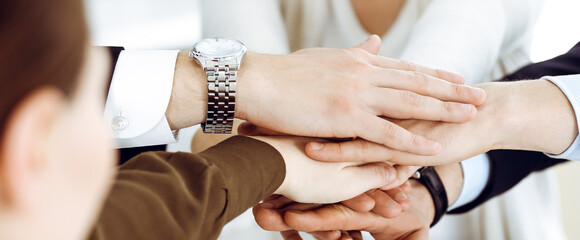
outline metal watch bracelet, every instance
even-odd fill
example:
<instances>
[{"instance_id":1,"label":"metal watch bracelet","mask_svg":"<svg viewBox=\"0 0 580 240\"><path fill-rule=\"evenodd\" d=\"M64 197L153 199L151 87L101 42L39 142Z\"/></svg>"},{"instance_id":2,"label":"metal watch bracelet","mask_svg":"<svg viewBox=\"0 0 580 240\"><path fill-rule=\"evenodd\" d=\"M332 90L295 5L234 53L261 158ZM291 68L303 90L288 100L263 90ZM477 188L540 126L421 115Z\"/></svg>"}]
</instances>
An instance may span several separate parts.
<instances>
[{"instance_id":1,"label":"metal watch bracelet","mask_svg":"<svg viewBox=\"0 0 580 240\"><path fill-rule=\"evenodd\" d=\"M208 106L206 120L202 125L204 133L225 134L229 134L232 132L235 109L236 86L237 72L239 65L234 58L233 60L224 62L207 61L205 70L207 78L208 88Z\"/></svg>"}]
</instances>

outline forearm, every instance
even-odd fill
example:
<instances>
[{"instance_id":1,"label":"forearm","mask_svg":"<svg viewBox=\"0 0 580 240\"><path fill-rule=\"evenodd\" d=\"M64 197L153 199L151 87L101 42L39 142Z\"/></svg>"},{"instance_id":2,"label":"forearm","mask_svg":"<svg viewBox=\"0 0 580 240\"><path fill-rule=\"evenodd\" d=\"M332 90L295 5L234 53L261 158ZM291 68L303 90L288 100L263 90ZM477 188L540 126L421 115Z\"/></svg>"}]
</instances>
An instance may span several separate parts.
<instances>
[{"instance_id":1,"label":"forearm","mask_svg":"<svg viewBox=\"0 0 580 240\"><path fill-rule=\"evenodd\" d=\"M285 174L284 161L278 152L266 143L244 137L235 137L199 154L179 153L164 153L160 152L143 154L131 160L121 167L118 177L106 202L97 224L93 239L125 239L129 238L148 239L215 239L219 234L220 229L228 222L272 193L282 183ZM137 229L150 229L146 233Z\"/></svg>"},{"instance_id":2,"label":"forearm","mask_svg":"<svg viewBox=\"0 0 580 240\"><path fill-rule=\"evenodd\" d=\"M175 72L171 97L167 108L166 115L169 124L173 130L189 127L201 123L206 119L208 104L208 86L206 74L198 63L194 59L190 57L188 51L182 51L178 55L175 67ZM281 60L274 55L262 54L248 52L244 57L241 69L238 72L236 83L235 117L241 119L247 119L249 110L253 104L247 102L264 102L256 92L267 91L266 89L272 89L268 79L264 79L263 75L267 70L274 71L274 69L263 68L269 63L273 65L267 65L271 67L280 66L284 66L284 63L277 63Z\"/></svg>"}]
</instances>

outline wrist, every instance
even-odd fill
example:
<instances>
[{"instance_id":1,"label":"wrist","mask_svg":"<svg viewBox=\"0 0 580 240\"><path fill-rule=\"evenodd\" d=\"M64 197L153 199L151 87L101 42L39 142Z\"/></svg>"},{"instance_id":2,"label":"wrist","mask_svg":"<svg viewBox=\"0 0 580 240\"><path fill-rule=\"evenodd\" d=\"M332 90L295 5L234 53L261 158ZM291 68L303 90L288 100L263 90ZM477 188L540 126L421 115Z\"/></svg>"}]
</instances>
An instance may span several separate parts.
<instances>
[{"instance_id":1,"label":"wrist","mask_svg":"<svg viewBox=\"0 0 580 240\"><path fill-rule=\"evenodd\" d=\"M505 100L498 112L498 116L503 118L500 137L496 148L507 149L518 149L544 152L554 154L559 154L565 151L574 140L578 133L574 111L567 98L557 86L546 80L530 80L510 83L502 84L501 93ZM545 140L550 138L550 142Z\"/></svg>"},{"instance_id":2,"label":"wrist","mask_svg":"<svg viewBox=\"0 0 580 240\"><path fill-rule=\"evenodd\" d=\"M278 151L282 158L285 164L285 170L286 168L284 179L282 183L276 189L273 194L286 195L288 190L289 180L289 176L288 178L289 172L288 165L285 160L289 158L288 154L290 154L291 150L288 146L292 146L289 141L282 138L275 137L259 136L248 136L248 137L264 142L268 144Z\"/></svg>"},{"instance_id":3,"label":"wrist","mask_svg":"<svg viewBox=\"0 0 580 240\"><path fill-rule=\"evenodd\" d=\"M207 82L205 74L202 68L197 64L195 60L189 57L187 52L183 51L178 54L176 62L173 87L169 104L166 112L166 116L171 129L175 130L192 126L201 123L205 120L207 111Z\"/></svg>"},{"instance_id":4,"label":"wrist","mask_svg":"<svg viewBox=\"0 0 580 240\"><path fill-rule=\"evenodd\" d=\"M275 58L271 58L272 55L249 52L247 52L244 57L242 64L238 72L236 98L235 118L251 121L251 116L260 116L259 112L259 103L262 101L267 101L275 98L263 98L263 94L272 96L279 93L271 92L275 88L268 86L277 79L268 79L267 77L269 72L274 71L272 62L278 60ZM275 76L275 74L271 74L268 76Z\"/></svg>"},{"instance_id":5,"label":"wrist","mask_svg":"<svg viewBox=\"0 0 580 240\"><path fill-rule=\"evenodd\" d=\"M459 163L453 163L451 164L436 166L435 170L439 176L445 188L447 194L448 202L448 207L452 205L456 201L460 194L463 184L463 176L462 169Z\"/></svg>"},{"instance_id":6,"label":"wrist","mask_svg":"<svg viewBox=\"0 0 580 240\"><path fill-rule=\"evenodd\" d=\"M415 207L422 215L427 226L428 226L433 222L435 215L435 207L433 201L433 199L428 190L425 186L418 181L414 179L410 179L409 181L411 185L411 191L409 194L409 198L411 201L411 206Z\"/></svg>"},{"instance_id":7,"label":"wrist","mask_svg":"<svg viewBox=\"0 0 580 240\"><path fill-rule=\"evenodd\" d=\"M512 120L510 119L513 113L510 112L514 96L509 95L509 90L512 86L508 83L502 82L493 82L474 85L477 87L484 89L486 93L486 102L477 108L478 110L476 118L468 123L473 124L474 135L475 134L479 135L474 138L479 140L477 141L484 141L483 144L478 144L483 148L479 152L483 153L495 149L503 149L506 143L506 131L509 132L514 129L510 129Z\"/></svg>"},{"instance_id":8,"label":"wrist","mask_svg":"<svg viewBox=\"0 0 580 240\"><path fill-rule=\"evenodd\" d=\"M427 169L422 169L419 179L411 179L412 191L410 192L418 196L412 196L411 199L419 199L417 203L413 203L421 210L427 223L432 226L446 213L449 206L456 201L460 193L462 187L463 181L461 166L457 163L455 163L433 167L433 170ZM436 175L432 174L434 169ZM442 195L444 191L445 195Z\"/></svg>"}]
</instances>

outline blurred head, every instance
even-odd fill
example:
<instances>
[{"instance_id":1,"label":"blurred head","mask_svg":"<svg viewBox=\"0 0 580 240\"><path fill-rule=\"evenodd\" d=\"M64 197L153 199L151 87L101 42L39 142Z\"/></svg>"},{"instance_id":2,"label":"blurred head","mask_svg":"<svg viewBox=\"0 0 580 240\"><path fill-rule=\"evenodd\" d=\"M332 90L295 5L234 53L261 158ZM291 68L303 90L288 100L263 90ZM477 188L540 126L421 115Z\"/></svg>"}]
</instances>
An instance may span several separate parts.
<instances>
[{"instance_id":1,"label":"blurred head","mask_svg":"<svg viewBox=\"0 0 580 240\"><path fill-rule=\"evenodd\" d=\"M87 29L84 18L84 11L81 0L56 0L46 1L24 0L1 0L0 5L0 200L0 239L79 239L84 238L97 215L112 178L114 160L109 135L102 120L107 59L106 54L97 50L88 50Z\"/></svg>"}]
</instances>

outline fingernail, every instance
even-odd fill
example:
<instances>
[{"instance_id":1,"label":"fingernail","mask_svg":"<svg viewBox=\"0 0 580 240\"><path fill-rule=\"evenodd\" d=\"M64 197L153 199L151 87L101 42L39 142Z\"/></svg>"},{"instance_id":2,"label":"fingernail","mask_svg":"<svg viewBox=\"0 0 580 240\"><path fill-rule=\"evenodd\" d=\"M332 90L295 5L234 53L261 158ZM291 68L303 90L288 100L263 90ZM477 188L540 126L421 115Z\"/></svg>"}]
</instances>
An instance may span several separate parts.
<instances>
[{"instance_id":1,"label":"fingernail","mask_svg":"<svg viewBox=\"0 0 580 240\"><path fill-rule=\"evenodd\" d=\"M274 204L269 202L264 202L260 204L260 206L266 209L272 209L274 208Z\"/></svg>"},{"instance_id":2,"label":"fingernail","mask_svg":"<svg viewBox=\"0 0 580 240\"><path fill-rule=\"evenodd\" d=\"M396 194L395 199L396 202L400 202L409 198L408 197L403 191L400 191L400 192Z\"/></svg>"},{"instance_id":3,"label":"fingernail","mask_svg":"<svg viewBox=\"0 0 580 240\"><path fill-rule=\"evenodd\" d=\"M310 146L312 150L320 150L325 146L322 143L316 142L311 142Z\"/></svg>"},{"instance_id":4,"label":"fingernail","mask_svg":"<svg viewBox=\"0 0 580 240\"><path fill-rule=\"evenodd\" d=\"M473 106L469 104L462 104L462 108L464 112L469 114L473 110Z\"/></svg>"},{"instance_id":5,"label":"fingernail","mask_svg":"<svg viewBox=\"0 0 580 240\"><path fill-rule=\"evenodd\" d=\"M479 99L484 93L484 90L477 88L472 88L472 92L475 97Z\"/></svg>"},{"instance_id":6,"label":"fingernail","mask_svg":"<svg viewBox=\"0 0 580 240\"><path fill-rule=\"evenodd\" d=\"M437 153L439 152L441 147L440 143L435 141L429 140L428 146L432 151L432 152L436 154Z\"/></svg>"}]
</instances>

